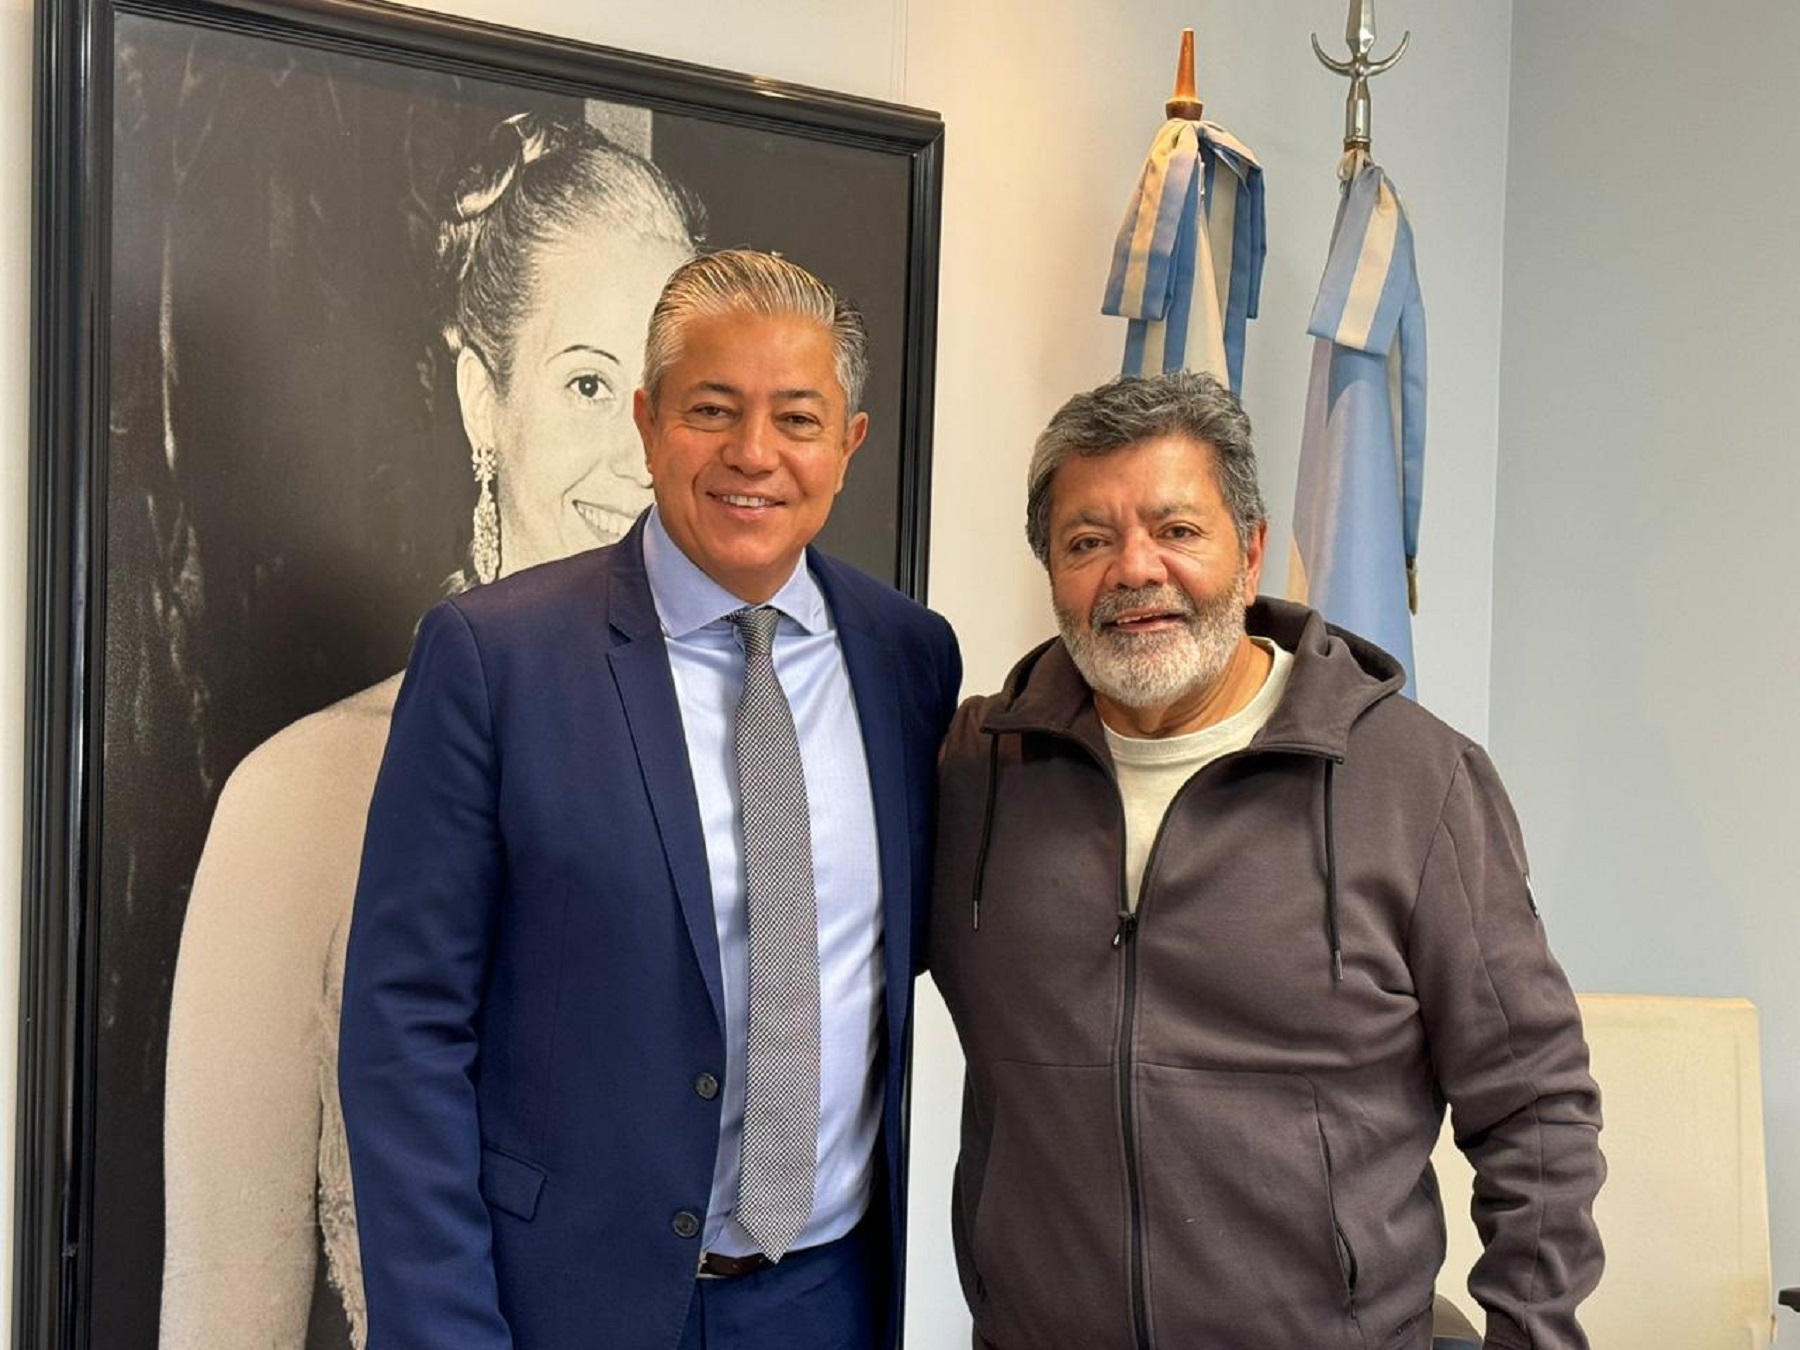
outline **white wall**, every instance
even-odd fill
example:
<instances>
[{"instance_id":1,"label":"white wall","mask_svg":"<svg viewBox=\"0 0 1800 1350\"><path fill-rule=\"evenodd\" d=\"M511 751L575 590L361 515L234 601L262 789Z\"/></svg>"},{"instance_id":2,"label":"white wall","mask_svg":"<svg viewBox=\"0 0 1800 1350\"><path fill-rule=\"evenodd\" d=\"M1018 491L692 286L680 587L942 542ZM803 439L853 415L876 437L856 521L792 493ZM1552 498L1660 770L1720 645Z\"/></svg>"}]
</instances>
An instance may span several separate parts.
<instances>
[{"instance_id":1,"label":"white wall","mask_svg":"<svg viewBox=\"0 0 1800 1350\"><path fill-rule=\"evenodd\" d=\"M1679 0L1517 0L1515 19L1493 664L1493 748L1526 822L1538 897L1572 978L1583 990L1749 996L1761 1009L1776 1283L1800 1285L1800 877L1791 854L1800 807L1793 765L1800 740L1800 617L1793 565L1800 454L1792 400L1800 364L1799 130L1792 109L1800 10L1788 0L1736 0L1702 7Z\"/></svg>"},{"instance_id":2,"label":"white wall","mask_svg":"<svg viewBox=\"0 0 1800 1350\"><path fill-rule=\"evenodd\" d=\"M1315 29L1332 50L1341 45L1344 0L1268 0L1257 5L1098 0L691 0L571 5L565 0L433 0L446 12L938 109L948 122L933 505L932 598L962 634L971 691L995 686L1018 651L1051 631L1041 575L1022 542L1022 475L1031 439L1059 401L1115 371L1123 325L1096 312L1112 238L1168 91L1180 27L1200 29L1200 90L1210 112L1258 150L1267 168L1271 237L1261 317L1250 329L1247 381L1273 517L1271 590L1281 586L1310 340L1303 334L1334 211L1344 83L1316 66L1307 37ZM1426 702L1476 735L1487 732L1493 492L1499 398L1501 252L1511 5L1442 0L1429 6L1388 1L1382 52L1411 25L1416 49L1375 87L1375 147L1413 213L1432 336L1432 403L1418 657ZM0 579L0 693L21 708L28 245L30 6L2 0L7 142L0 155L11 210L0 221L2 367L18 371L0 426ZM911 1346L933 1350L967 1341L945 1230L961 1064L940 1003L926 991L919 1034ZM0 720L0 877L17 875L19 728L17 718ZM0 1053L0 1130L12 1130L11 1038Z\"/></svg>"}]
</instances>

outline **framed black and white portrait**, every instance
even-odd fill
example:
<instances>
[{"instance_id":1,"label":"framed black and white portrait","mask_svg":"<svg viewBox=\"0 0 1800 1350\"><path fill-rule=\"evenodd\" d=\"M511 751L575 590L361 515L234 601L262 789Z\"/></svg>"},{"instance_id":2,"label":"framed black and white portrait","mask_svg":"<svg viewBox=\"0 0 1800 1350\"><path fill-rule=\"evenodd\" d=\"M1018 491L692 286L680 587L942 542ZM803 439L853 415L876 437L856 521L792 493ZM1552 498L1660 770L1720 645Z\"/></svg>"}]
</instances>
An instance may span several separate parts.
<instances>
[{"instance_id":1,"label":"framed black and white portrait","mask_svg":"<svg viewBox=\"0 0 1800 1350\"><path fill-rule=\"evenodd\" d=\"M366 805L415 623L444 594L617 537L650 499L630 410L649 310L665 275L695 249L741 245L782 251L858 302L870 324L870 431L821 545L917 596L924 586L942 125L933 114L354 0L46 0L39 7L31 654L16 1346L119 1350L360 1346L360 1276L334 1076L337 983ZM503 408L476 428L468 404L479 389Z\"/></svg>"}]
</instances>

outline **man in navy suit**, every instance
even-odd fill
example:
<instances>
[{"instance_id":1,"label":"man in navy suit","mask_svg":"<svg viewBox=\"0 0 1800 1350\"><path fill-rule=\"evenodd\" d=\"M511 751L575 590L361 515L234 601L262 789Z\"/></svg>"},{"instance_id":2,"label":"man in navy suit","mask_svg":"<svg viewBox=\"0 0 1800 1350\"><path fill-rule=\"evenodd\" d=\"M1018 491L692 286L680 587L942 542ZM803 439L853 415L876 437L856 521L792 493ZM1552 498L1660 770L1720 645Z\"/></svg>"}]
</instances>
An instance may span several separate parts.
<instances>
[{"instance_id":1,"label":"man in navy suit","mask_svg":"<svg viewBox=\"0 0 1800 1350\"><path fill-rule=\"evenodd\" d=\"M867 351L860 316L813 276L773 255L733 251L696 258L670 278L650 323L644 384L634 403L656 502L621 543L519 573L441 604L421 624L373 801L347 959L339 1069L360 1224L371 1350L628 1350L860 1350L897 1345L904 1233L905 1081L928 876L935 756L961 681L957 644L943 619L811 548L868 424L858 409ZM745 838L732 730L747 663L734 610L773 606L773 663L795 726L816 907L817 1033L805 1080L818 1099L811 1203L793 1234L759 1240L743 1203L748 993Z\"/></svg>"}]
</instances>

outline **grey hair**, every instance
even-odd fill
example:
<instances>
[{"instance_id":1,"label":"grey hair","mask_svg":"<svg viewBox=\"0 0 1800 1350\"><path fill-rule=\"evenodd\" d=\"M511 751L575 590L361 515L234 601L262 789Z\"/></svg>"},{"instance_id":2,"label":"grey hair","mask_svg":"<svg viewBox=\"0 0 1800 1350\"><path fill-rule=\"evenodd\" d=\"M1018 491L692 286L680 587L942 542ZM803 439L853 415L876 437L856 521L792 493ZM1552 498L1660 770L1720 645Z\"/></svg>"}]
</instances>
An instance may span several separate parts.
<instances>
[{"instance_id":1,"label":"grey hair","mask_svg":"<svg viewBox=\"0 0 1800 1350\"><path fill-rule=\"evenodd\" d=\"M669 278L652 312L646 341L643 386L654 405L668 370L680 359L686 327L693 320L736 311L768 317L795 317L816 321L828 330L833 341L835 373L847 399L846 417L859 410L868 374L868 340L864 319L857 307L816 276L777 254L744 249L731 249L701 254L679 267Z\"/></svg>"},{"instance_id":2,"label":"grey hair","mask_svg":"<svg viewBox=\"0 0 1800 1350\"><path fill-rule=\"evenodd\" d=\"M1237 397L1212 375L1184 371L1148 376L1119 376L1091 391L1073 396L1056 412L1037 441L1027 474L1026 536L1034 555L1048 568L1052 489L1057 472L1072 455L1103 456L1158 438L1178 435L1210 447L1219 490L1235 524L1240 546L1247 549L1257 528L1266 521L1267 511L1259 487L1249 419Z\"/></svg>"}]
</instances>

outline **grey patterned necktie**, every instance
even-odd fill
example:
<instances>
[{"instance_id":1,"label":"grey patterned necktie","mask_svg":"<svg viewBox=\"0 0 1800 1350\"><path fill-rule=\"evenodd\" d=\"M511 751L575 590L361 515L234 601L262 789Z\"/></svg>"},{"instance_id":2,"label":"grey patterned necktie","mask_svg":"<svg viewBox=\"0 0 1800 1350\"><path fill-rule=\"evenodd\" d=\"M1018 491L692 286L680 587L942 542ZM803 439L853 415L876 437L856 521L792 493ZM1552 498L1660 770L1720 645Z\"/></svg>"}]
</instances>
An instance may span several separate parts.
<instances>
[{"instance_id":1,"label":"grey patterned necktie","mask_svg":"<svg viewBox=\"0 0 1800 1350\"><path fill-rule=\"evenodd\" d=\"M791 711L776 674L772 649L779 611L766 606L736 610L726 617L736 627L747 661L735 726L749 955L746 1095L741 1172L736 1218L770 1258L779 1260L805 1225L813 1206L819 1110L819 978L816 910L808 802Z\"/></svg>"}]
</instances>

